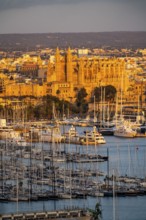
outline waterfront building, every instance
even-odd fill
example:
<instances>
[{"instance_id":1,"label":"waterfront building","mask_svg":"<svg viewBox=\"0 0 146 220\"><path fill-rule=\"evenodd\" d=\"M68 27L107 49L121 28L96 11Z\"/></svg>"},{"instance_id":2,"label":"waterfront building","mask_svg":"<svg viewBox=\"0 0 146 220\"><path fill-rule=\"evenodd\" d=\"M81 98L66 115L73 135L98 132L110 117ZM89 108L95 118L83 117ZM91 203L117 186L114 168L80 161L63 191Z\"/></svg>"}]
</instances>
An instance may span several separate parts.
<instances>
[{"instance_id":1,"label":"waterfront building","mask_svg":"<svg viewBox=\"0 0 146 220\"><path fill-rule=\"evenodd\" d=\"M87 100L88 102L93 94L94 88L104 86L111 85L116 88L119 99L122 97L123 101L128 103L140 99L140 95L144 104L145 98L144 94L145 90L145 81L144 77L140 75L138 77L138 73L142 73L144 66L143 58L139 57L122 57L102 56L98 56L87 49L78 50L76 49L72 50L69 48L65 51L57 48L54 54L51 50L50 59L42 60L39 54L24 54L23 56L12 59L8 58L4 58L0 60L0 67L1 71L0 78L0 97L27 97L31 96L36 97L42 97L46 95L51 95L56 96L60 99L67 100L71 102L75 101L77 92L84 87L87 93ZM101 53L105 51L94 50ZM9 72L6 75L5 71Z\"/></svg>"},{"instance_id":2,"label":"waterfront building","mask_svg":"<svg viewBox=\"0 0 146 220\"><path fill-rule=\"evenodd\" d=\"M81 56L73 55L71 50L69 47L65 54L61 55L59 48L56 48L55 61L48 63L48 73L47 77L48 87L48 92L53 95L55 95L62 99L69 100L74 100L77 90L84 87L88 95L87 98L89 100L94 89L96 87L111 85L115 87L118 92L121 92L121 85L124 93L129 86L129 81L126 69L125 60L122 58L105 58L93 56Z\"/></svg>"}]
</instances>

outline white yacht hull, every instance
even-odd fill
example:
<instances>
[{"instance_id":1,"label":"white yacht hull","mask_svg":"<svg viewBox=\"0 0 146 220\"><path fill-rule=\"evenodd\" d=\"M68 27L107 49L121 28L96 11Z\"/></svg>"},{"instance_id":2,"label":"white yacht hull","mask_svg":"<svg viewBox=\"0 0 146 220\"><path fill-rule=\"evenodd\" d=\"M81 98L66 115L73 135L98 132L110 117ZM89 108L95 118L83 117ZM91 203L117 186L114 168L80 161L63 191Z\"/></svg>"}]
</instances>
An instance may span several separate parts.
<instances>
[{"instance_id":1,"label":"white yacht hull","mask_svg":"<svg viewBox=\"0 0 146 220\"><path fill-rule=\"evenodd\" d=\"M121 132L115 131L114 134L114 136L121 137L123 137L132 138L136 136L136 133L134 132Z\"/></svg>"}]
</instances>

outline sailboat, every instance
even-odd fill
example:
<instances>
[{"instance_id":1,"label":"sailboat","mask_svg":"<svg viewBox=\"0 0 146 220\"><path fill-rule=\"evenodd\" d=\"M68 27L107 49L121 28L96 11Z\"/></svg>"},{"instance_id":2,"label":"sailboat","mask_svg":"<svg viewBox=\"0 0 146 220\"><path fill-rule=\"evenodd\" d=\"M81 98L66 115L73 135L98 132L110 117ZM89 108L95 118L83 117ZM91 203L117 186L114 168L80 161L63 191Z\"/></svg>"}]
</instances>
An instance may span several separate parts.
<instances>
[{"instance_id":1,"label":"sailboat","mask_svg":"<svg viewBox=\"0 0 146 220\"><path fill-rule=\"evenodd\" d=\"M116 101L116 126L114 132L114 136L122 137L131 138L135 137L136 135L136 131L133 130L131 126L131 122L130 121L126 121L123 116L122 107L123 109L122 105L122 101L123 97L122 98L123 88L123 76L122 74L121 89L121 96L120 111L121 111L120 114L120 123L117 123L117 116L118 102L118 98Z\"/></svg>"},{"instance_id":2,"label":"sailboat","mask_svg":"<svg viewBox=\"0 0 146 220\"><path fill-rule=\"evenodd\" d=\"M136 130L134 130L132 126L132 122L125 120L122 114L122 112L120 117L118 120L117 116L117 112L116 114L116 125L114 129L114 136L123 137L131 138L135 137L137 133Z\"/></svg>"}]
</instances>

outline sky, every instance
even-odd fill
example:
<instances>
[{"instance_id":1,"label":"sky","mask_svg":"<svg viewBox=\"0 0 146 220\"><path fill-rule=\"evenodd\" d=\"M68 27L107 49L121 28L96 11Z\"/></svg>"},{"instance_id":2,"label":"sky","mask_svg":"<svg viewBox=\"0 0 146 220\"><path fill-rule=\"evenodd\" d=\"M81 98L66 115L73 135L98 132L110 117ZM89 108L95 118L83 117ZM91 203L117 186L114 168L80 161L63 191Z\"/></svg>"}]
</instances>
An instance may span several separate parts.
<instances>
[{"instance_id":1,"label":"sky","mask_svg":"<svg viewBox=\"0 0 146 220\"><path fill-rule=\"evenodd\" d=\"M11 33L48 33L71 32L90 32L123 31L146 31L146 0L0 0L0 34Z\"/></svg>"}]
</instances>

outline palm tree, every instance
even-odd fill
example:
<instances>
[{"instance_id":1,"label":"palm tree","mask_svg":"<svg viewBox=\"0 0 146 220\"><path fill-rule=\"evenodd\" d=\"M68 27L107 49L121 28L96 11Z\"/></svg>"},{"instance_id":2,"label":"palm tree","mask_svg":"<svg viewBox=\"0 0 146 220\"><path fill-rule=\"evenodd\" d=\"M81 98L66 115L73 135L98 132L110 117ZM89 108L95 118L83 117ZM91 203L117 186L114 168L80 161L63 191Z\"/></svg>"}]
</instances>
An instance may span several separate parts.
<instances>
[{"instance_id":1,"label":"palm tree","mask_svg":"<svg viewBox=\"0 0 146 220\"><path fill-rule=\"evenodd\" d=\"M98 203L96 203L95 210L89 209L89 211L91 215L91 220L98 220L102 219L102 211L100 207L101 205Z\"/></svg>"}]
</instances>

